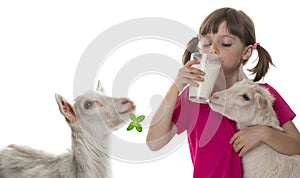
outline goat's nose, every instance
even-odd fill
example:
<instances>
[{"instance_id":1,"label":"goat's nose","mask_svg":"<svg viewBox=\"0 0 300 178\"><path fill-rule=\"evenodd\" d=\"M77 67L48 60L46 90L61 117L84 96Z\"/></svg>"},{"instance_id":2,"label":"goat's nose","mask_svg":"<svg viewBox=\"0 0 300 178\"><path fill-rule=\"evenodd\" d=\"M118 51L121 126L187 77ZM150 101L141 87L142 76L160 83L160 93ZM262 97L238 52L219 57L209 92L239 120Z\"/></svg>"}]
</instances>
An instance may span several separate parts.
<instances>
[{"instance_id":1,"label":"goat's nose","mask_svg":"<svg viewBox=\"0 0 300 178\"><path fill-rule=\"evenodd\" d=\"M121 103L122 104L127 104L130 100L127 98L122 98Z\"/></svg>"},{"instance_id":2,"label":"goat's nose","mask_svg":"<svg viewBox=\"0 0 300 178\"><path fill-rule=\"evenodd\" d=\"M121 104L128 104L129 103L131 108L134 109L135 107L135 105L133 101L132 101L128 98L124 98L121 100Z\"/></svg>"}]
</instances>

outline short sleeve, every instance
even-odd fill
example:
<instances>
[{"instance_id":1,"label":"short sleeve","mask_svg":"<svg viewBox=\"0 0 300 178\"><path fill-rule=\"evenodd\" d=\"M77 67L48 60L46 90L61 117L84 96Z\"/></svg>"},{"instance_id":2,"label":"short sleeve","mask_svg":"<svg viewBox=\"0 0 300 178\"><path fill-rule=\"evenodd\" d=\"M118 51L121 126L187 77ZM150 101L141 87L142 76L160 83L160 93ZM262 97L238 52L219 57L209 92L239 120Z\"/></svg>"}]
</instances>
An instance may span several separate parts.
<instances>
[{"instance_id":1,"label":"short sleeve","mask_svg":"<svg viewBox=\"0 0 300 178\"><path fill-rule=\"evenodd\" d=\"M176 125L177 129L177 134L179 134L185 131L187 131L188 134L191 133L194 128L198 118L199 114L200 108L208 108L208 107L205 103L205 106L199 107L202 106L198 103L196 103L189 101L188 97L189 93L188 91L189 89L187 86L180 94L178 97L177 103L174 110L172 118L173 123Z\"/></svg>"},{"instance_id":2,"label":"short sleeve","mask_svg":"<svg viewBox=\"0 0 300 178\"><path fill-rule=\"evenodd\" d=\"M185 97L183 96L187 94L187 90L184 90L178 97L176 105L173 113L172 120L175 125L176 125L177 129L177 134L179 134L185 131L187 127L187 122L184 122L184 119L181 118L183 118L181 114L183 114L180 112L185 110L181 107L184 107L184 104L181 103L183 102Z\"/></svg>"},{"instance_id":3,"label":"short sleeve","mask_svg":"<svg viewBox=\"0 0 300 178\"><path fill-rule=\"evenodd\" d=\"M273 102L273 107L276 113L281 126L284 124L288 121L293 119L296 115L290 107L277 91L271 86L268 84L260 84L263 86L268 89L271 94L272 94L275 99L274 104Z\"/></svg>"}]
</instances>

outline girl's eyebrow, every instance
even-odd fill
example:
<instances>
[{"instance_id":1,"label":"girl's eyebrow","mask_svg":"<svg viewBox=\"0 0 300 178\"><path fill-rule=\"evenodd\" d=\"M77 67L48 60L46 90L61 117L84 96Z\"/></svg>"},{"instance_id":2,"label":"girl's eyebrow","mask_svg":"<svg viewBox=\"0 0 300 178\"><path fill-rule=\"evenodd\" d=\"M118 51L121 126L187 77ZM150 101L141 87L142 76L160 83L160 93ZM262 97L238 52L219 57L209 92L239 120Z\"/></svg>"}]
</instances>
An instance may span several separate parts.
<instances>
[{"instance_id":1,"label":"girl's eyebrow","mask_svg":"<svg viewBox=\"0 0 300 178\"><path fill-rule=\"evenodd\" d=\"M229 34L224 34L226 35L221 35L221 37L228 37L233 39L237 39L238 38L233 35Z\"/></svg>"},{"instance_id":2,"label":"girl's eyebrow","mask_svg":"<svg viewBox=\"0 0 300 178\"><path fill-rule=\"evenodd\" d=\"M220 38L221 36L221 38L228 37L235 40L237 39L237 37L233 35L229 34L221 34L216 36L218 37L216 38ZM208 35L204 35L204 37L206 37L210 38L214 35L206 34Z\"/></svg>"}]
</instances>

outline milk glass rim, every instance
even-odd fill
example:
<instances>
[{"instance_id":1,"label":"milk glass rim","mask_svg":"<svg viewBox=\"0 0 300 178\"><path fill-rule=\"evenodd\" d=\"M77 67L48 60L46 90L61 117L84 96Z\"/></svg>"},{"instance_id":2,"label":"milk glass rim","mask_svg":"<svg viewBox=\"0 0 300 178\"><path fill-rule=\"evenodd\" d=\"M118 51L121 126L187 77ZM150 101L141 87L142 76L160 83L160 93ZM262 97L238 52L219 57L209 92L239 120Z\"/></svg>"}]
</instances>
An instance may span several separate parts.
<instances>
[{"instance_id":1,"label":"milk glass rim","mask_svg":"<svg viewBox=\"0 0 300 178\"><path fill-rule=\"evenodd\" d=\"M215 54L213 53L208 53L202 52L196 51L198 52L193 52L191 55L191 56L190 60L198 60L201 58L197 58L195 59L193 56L197 55L195 54L200 54L204 55L203 54L207 56L211 56L208 58L206 56L205 61L205 63L208 63L209 61L213 63L214 64L222 65L221 64L219 57ZM202 58L201 59L202 61Z\"/></svg>"}]
</instances>

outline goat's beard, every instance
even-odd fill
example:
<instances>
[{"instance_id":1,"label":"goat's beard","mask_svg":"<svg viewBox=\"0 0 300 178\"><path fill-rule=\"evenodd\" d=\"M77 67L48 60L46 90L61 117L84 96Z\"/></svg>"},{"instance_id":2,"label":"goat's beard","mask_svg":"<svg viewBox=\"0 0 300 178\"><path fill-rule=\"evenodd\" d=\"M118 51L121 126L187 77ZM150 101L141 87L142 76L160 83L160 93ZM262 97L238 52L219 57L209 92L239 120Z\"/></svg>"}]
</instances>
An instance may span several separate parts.
<instances>
[{"instance_id":1,"label":"goat's beard","mask_svg":"<svg viewBox=\"0 0 300 178\"><path fill-rule=\"evenodd\" d=\"M117 118L119 119L110 119L105 121L106 123L107 128L108 126L108 130L113 131L118 129L124 125L125 125L126 121L121 118Z\"/></svg>"}]
</instances>

